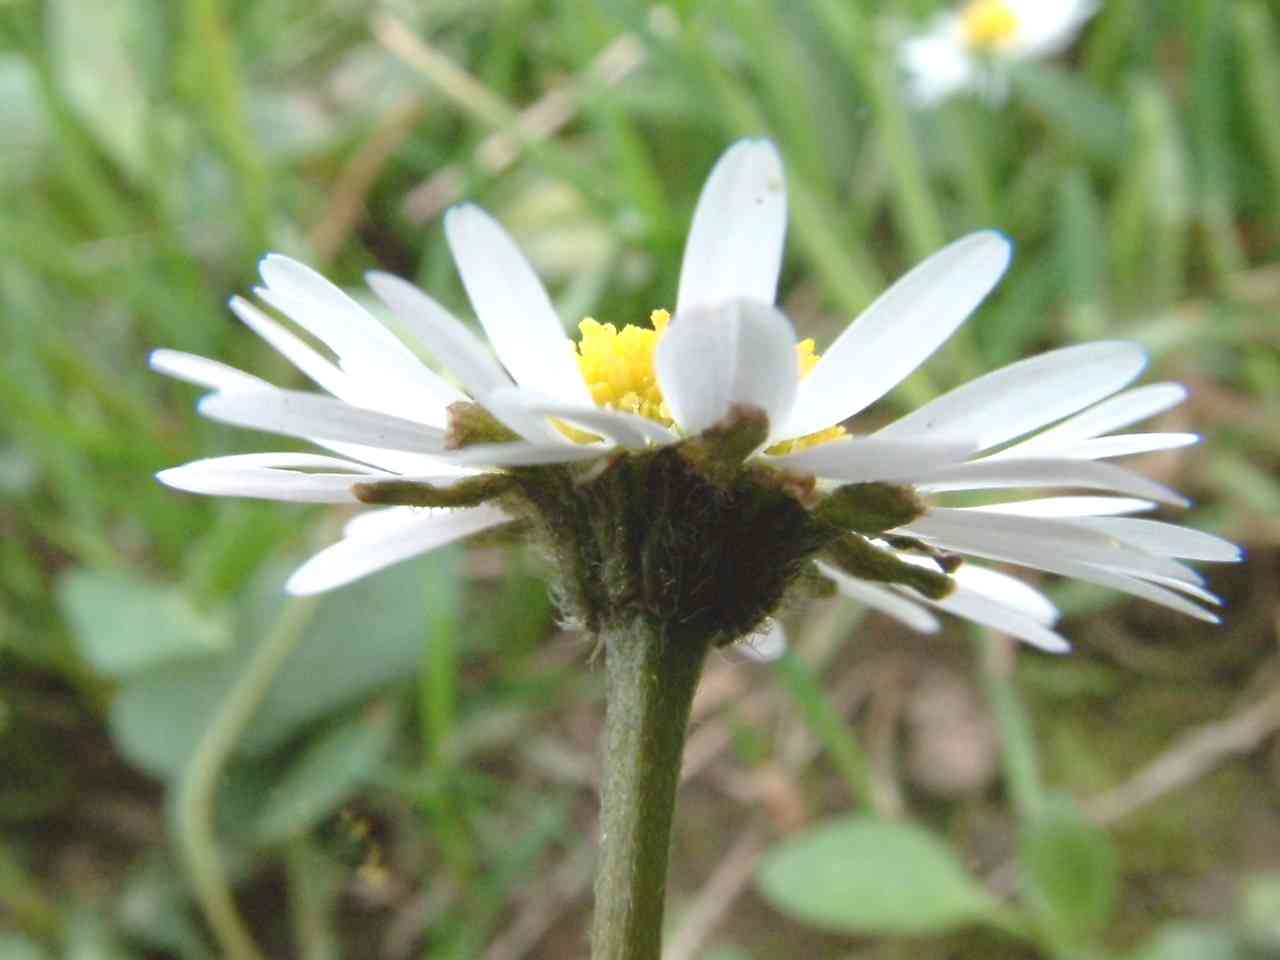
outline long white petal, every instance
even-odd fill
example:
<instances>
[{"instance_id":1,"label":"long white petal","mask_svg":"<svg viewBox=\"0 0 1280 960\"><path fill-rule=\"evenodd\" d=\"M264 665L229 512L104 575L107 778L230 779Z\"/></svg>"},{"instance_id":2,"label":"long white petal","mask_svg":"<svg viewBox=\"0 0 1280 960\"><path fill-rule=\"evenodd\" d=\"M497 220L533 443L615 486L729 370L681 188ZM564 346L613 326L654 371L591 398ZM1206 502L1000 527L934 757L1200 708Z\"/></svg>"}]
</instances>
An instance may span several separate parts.
<instances>
[{"instance_id":1,"label":"long white petal","mask_svg":"<svg viewBox=\"0 0 1280 960\"><path fill-rule=\"evenodd\" d=\"M434 395L447 385L421 363L407 346L348 295L317 272L298 261L273 253L262 260L258 268L267 287L258 289L259 296L327 345L338 357L342 368L358 377L375 378L389 374L416 384Z\"/></svg>"},{"instance_id":2,"label":"long white petal","mask_svg":"<svg viewBox=\"0 0 1280 960\"><path fill-rule=\"evenodd\" d=\"M238 426L307 439L350 442L381 448L415 453L434 454L443 450L444 432L413 421L357 407L324 395L282 390L272 390L247 393L217 393L205 396L199 403L199 411L212 419Z\"/></svg>"},{"instance_id":3,"label":"long white petal","mask_svg":"<svg viewBox=\"0 0 1280 960\"><path fill-rule=\"evenodd\" d=\"M1007 634L1047 652L1056 653L1065 653L1070 651L1070 643L1040 620L1018 610L1012 609L979 593L958 589L952 595L937 601L927 601L931 605L1001 633Z\"/></svg>"},{"instance_id":4,"label":"long white petal","mask_svg":"<svg viewBox=\"0 0 1280 960\"><path fill-rule=\"evenodd\" d=\"M875 433L877 437L900 439L973 440L977 449L988 449L1067 416L1121 389L1141 373L1148 359L1144 348L1134 342L1104 341L1059 349L1006 366L949 392Z\"/></svg>"},{"instance_id":5,"label":"long white petal","mask_svg":"<svg viewBox=\"0 0 1280 960\"><path fill-rule=\"evenodd\" d=\"M598 407L563 403L548 399L520 388L511 388L496 392L489 398L517 405L532 414L565 420L580 428L609 438L621 445L635 449L642 449L652 444L661 445L673 442L677 437L659 423L637 415Z\"/></svg>"},{"instance_id":6,"label":"long white petal","mask_svg":"<svg viewBox=\"0 0 1280 960\"><path fill-rule=\"evenodd\" d=\"M610 444L540 444L513 442L512 443L476 444L437 455L442 462L463 466L519 467L583 461L606 456L617 449Z\"/></svg>"},{"instance_id":7,"label":"long white petal","mask_svg":"<svg viewBox=\"0 0 1280 960\"><path fill-rule=\"evenodd\" d=\"M156 349L149 356L149 364L153 370L182 381L215 390L225 391L275 389L274 385L262 379L215 360L184 352L167 349Z\"/></svg>"},{"instance_id":8,"label":"long white petal","mask_svg":"<svg viewBox=\"0 0 1280 960\"><path fill-rule=\"evenodd\" d=\"M1011 460L985 460L938 468L918 477L917 490L929 493L962 490L1047 487L1075 487L1104 490L1186 507L1189 501L1165 486L1133 472L1111 464L1086 460L1040 459Z\"/></svg>"},{"instance_id":9,"label":"long white petal","mask_svg":"<svg viewBox=\"0 0 1280 960\"><path fill-rule=\"evenodd\" d=\"M937 618L920 604L889 589L855 578L820 560L817 565L821 572L834 582L841 593L869 607L885 614L920 632L935 633L941 629Z\"/></svg>"},{"instance_id":10,"label":"long white petal","mask_svg":"<svg viewBox=\"0 0 1280 960\"><path fill-rule=\"evenodd\" d=\"M373 535L343 539L323 550L301 566L286 582L286 591L296 595L314 594L341 586L399 562L506 522L511 518L495 507L485 505L463 510L423 510L400 525L388 525Z\"/></svg>"},{"instance_id":11,"label":"long white petal","mask_svg":"<svg viewBox=\"0 0 1280 960\"><path fill-rule=\"evenodd\" d=\"M481 339L442 306L415 285L389 273L371 272L365 275L369 286L397 316L405 326L438 361L460 379L470 394L479 400L492 390L510 386L512 382Z\"/></svg>"},{"instance_id":12,"label":"long white petal","mask_svg":"<svg viewBox=\"0 0 1280 960\"><path fill-rule=\"evenodd\" d=\"M696 435L723 419L733 405L742 404L761 408L768 416L771 429L787 416L795 396L799 374L795 353L795 333L789 321L782 313L766 303L735 301L712 308L699 308L677 316L659 343L654 357L658 382L676 423L687 434Z\"/></svg>"},{"instance_id":13,"label":"long white petal","mask_svg":"<svg viewBox=\"0 0 1280 960\"><path fill-rule=\"evenodd\" d=\"M1124 592L1210 623L1220 623L1219 617L1170 590L1133 575L1107 567L1046 557L1038 566L1043 570ZM1186 589L1192 586L1179 583L1179 589Z\"/></svg>"},{"instance_id":14,"label":"long white petal","mask_svg":"<svg viewBox=\"0 0 1280 960\"><path fill-rule=\"evenodd\" d=\"M1153 575L1145 575L1139 579L1163 587L1167 587L1178 593L1187 595L1203 601L1213 606L1222 606L1223 602L1221 598L1202 585L1190 583L1183 579ZM1106 567L1102 569L1127 577L1132 576L1124 571Z\"/></svg>"},{"instance_id":15,"label":"long white petal","mask_svg":"<svg viewBox=\"0 0 1280 960\"><path fill-rule=\"evenodd\" d=\"M1093 460L1134 455L1180 448L1197 443L1200 439L1198 435L1189 433L1142 433L1105 436L1080 441L1072 445L1044 450L1038 455L1070 459ZM983 459L999 460L1023 458L1022 454L1011 451L1002 452Z\"/></svg>"},{"instance_id":16,"label":"long white petal","mask_svg":"<svg viewBox=\"0 0 1280 960\"><path fill-rule=\"evenodd\" d=\"M785 469L835 479L857 482L898 480L908 481L942 466L962 461L973 452L972 444L923 441L919 442L882 440L876 437L850 437L821 444L784 456L764 458L764 462Z\"/></svg>"},{"instance_id":17,"label":"long white petal","mask_svg":"<svg viewBox=\"0 0 1280 960\"><path fill-rule=\"evenodd\" d=\"M1107 516L1149 511L1156 506L1152 501L1132 498L1115 497L1066 496L1032 499L963 508L968 510L1050 518L1065 518L1095 516Z\"/></svg>"},{"instance_id":18,"label":"long white petal","mask_svg":"<svg viewBox=\"0 0 1280 960\"><path fill-rule=\"evenodd\" d=\"M357 514L347 521L343 529L343 537L348 539L379 538L386 536L404 527L408 521L424 516L423 508L404 506L392 506L367 510Z\"/></svg>"},{"instance_id":19,"label":"long white petal","mask_svg":"<svg viewBox=\"0 0 1280 960\"><path fill-rule=\"evenodd\" d=\"M1180 564L1121 543L1108 535L1065 521L941 508L937 508L896 531L909 536L916 536L949 550L1000 561L1035 566L1047 555L1078 562L1105 565L1140 575L1150 573L1180 578L1189 575L1198 582L1199 577Z\"/></svg>"},{"instance_id":20,"label":"long white petal","mask_svg":"<svg viewBox=\"0 0 1280 960\"><path fill-rule=\"evenodd\" d=\"M238 470L249 468L272 468L284 470L309 470L335 472L349 472L370 476L387 475L386 472L352 460L302 452L267 452L261 453L228 455L195 460L185 464L183 468L199 468L203 470L231 469Z\"/></svg>"},{"instance_id":21,"label":"long white petal","mask_svg":"<svg viewBox=\"0 0 1280 960\"><path fill-rule=\"evenodd\" d=\"M493 218L479 208L470 204L452 208L445 216L446 237L473 308L501 362L519 384L568 402L590 404L592 400L579 370L572 345L540 279L508 234Z\"/></svg>"},{"instance_id":22,"label":"long white petal","mask_svg":"<svg viewBox=\"0 0 1280 960\"><path fill-rule=\"evenodd\" d=\"M284 501L315 503L358 503L352 489L355 483L368 479L368 474L302 472L269 468L199 468L189 464L159 472L156 478L168 486L188 492L208 495L245 497Z\"/></svg>"},{"instance_id":23,"label":"long white petal","mask_svg":"<svg viewBox=\"0 0 1280 960\"><path fill-rule=\"evenodd\" d=\"M1039 455L1043 452L1074 446L1079 442L1091 439L1156 415L1178 405L1186 399L1187 390L1183 385L1174 383L1157 383L1134 388L1115 395L1017 444L1001 454L1027 457Z\"/></svg>"},{"instance_id":24,"label":"long white petal","mask_svg":"<svg viewBox=\"0 0 1280 960\"><path fill-rule=\"evenodd\" d=\"M380 448L361 444L310 438L311 442L349 458L371 466L380 470L404 476L428 476L434 474L449 474L459 476L473 475L474 469L445 464L435 455Z\"/></svg>"},{"instance_id":25,"label":"long white petal","mask_svg":"<svg viewBox=\"0 0 1280 960\"><path fill-rule=\"evenodd\" d=\"M774 303L782 258L786 219L786 195L782 162L774 145L766 140L742 140L730 147L714 166L703 189L694 214L684 252L675 312L677 319L694 310L713 307L736 299L770 304Z\"/></svg>"},{"instance_id":26,"label":"long white petal","mask_svg":"<svg viewBox=\"0 0 1280 960\"><path fill-rule=\"evenodd\" d=\"M1039 622L1051 626L1059 620L1060 614L1056 607L1045 595L1022 580L986 567L965 563L960 566L952 573L952 577L959 586L1019 612Z\"/></svg>"},{"instance_id":27,"label":"long white petal","mask_svg":"<svg viewBox=\"0 0 1280 960\"><path fill-rule=\"evenodd\" d=\"M230 301L230 308L245 324L286 358L298 369L323 389L342 399L348 399L351 378L334 364L247 300L237 296Z\"/></svg>"},{"instance_id":28,"label":"long white petal","mask_svg":"<svg viewBox=\"0 0 1280 960\"><path fill-rule=\"evenodd\" d=\"M887 290L837 338L799 388L791 415L778 436L796 437L822 430L864 409L909 375L949 338L993 288L1009 264L1012 250L1008 240L997 232L972 233L922 262Z\"/></svg>"},{"instance_id":29,"label":"long white petal","mask_svg":"<svg viewBox=\"0 0 1280 960\"><path fill-rule=\"evenodd\" d=\"M1078 517L1067 522L1094 530L1158 555L1210 562L1236 562L1243 559L1243 551L1236 545L1214 535L1190 528L1155 520L1121 517Z\"/></svg>"}]
</instances>

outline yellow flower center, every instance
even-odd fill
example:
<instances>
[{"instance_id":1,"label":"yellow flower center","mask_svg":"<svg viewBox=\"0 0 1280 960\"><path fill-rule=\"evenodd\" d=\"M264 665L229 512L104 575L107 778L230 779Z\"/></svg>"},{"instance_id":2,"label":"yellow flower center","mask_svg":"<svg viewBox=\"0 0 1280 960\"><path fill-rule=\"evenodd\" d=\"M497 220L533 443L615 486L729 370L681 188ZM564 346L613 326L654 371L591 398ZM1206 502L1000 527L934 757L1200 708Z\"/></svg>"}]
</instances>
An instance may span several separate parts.
<instances>
[{"instance_id":1,"label":"yellow flower center","mask_svg":"<svg viewBox=\"0 0 1280 960\"><path fill-rule=\"evenodd\" d=\"M576 349L579 367L594 401L601 407L635 414L670 427L675 425L658 383L654 363L654 356L658 343L670 324L670 312L661 309L651 312L652 329L628 324L619 330L613 325L586 318L579 325L581 337ZM806 436L777 444L766 451L772 454L785 454L842 437L847 431L837 426ZM815 352L813 339L807 339L795 345L801 378L810 373L821 357ZM559 429L576 442L590 442L596 438L566 424L560 424Z\"/></svg>"},{"instance_id":2,"label":"yellow flower center","mask_svg":"<svg viewBox=\"0 0 1280 960\"><path fill-rule=\"evenodd\" d=\"M989 51L1005 46L1013 40L1020 26L1018 18L1006 0L971 0L960 13L964 30L970 46L976 49Z\"/></svg>"}]
</instances>

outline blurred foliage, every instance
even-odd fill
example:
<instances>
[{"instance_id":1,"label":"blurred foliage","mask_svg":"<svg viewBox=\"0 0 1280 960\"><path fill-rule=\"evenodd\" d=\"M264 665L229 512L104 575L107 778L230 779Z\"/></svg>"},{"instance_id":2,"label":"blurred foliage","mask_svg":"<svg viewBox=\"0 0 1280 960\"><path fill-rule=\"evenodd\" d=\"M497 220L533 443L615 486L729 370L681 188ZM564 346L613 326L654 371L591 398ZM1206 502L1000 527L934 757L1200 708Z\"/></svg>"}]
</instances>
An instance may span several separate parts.
<instances>
[{"instance_id":1,"label":"blurred foliage","mask_svg":"<svg viewBox=\"0 0 1280 960\"><path fill-rule=\"evenodd\" d=\"M1090 337L1127 337L1151 347L1153 376L1191 383L1194 399L1171 419L1206 436L1195 453L1151 459L1150 468L1196 496L1191 522L1245 542L1252 562L1214 580L1229 601L1227 627L1212 631L1077 585L1055 588L1079 651L1069 660L1011 656L999 643L910 638L883 620L821 606L796 626L797 652L772 670L723 663L708 678L692 739L672 883L672 953L713 957L857 956L1111 956L1158 960L1275 956L1280 777L1276 661L1280 416L1280 10L1265 0L1109 0L1067 57L1017 70L1006 104L959 97L928 113L907 110L887 44L894 30L938 7L928 0L804 4L531 0L325 0L8 0L0 5L0 920L0 956L215 956L180 869L161 787L180 772L224 692L282 616L281 574L337 529L316 509L188 497L158 488L150 474L193 457L255 449L259 439L198 420L191 388L149 374L144 357L154 345L205 353L285 382L295 375L225 310L227 296L251 288L256 258L272 248L302 257L352 287L374 265L412 277L466 313L437 219L448 202L471 197L509 223L548 280L565 318L629 322L672 300L684 233L703 176L728 141L745 134L773 136L787 163L793 219L783 289L790 316L822 344L912 261L967 229L996 225L1018 241L1019 255L1002 288L945 350L883 405L883 416L1030 351ZM598 680L582 640L558 631L535 557L485 543L401 567L323 599L218 786L219 835L249 923L272 956L582 956L593 843ZM765 907L750 887L751 863L776 843L759 875ZM1144 794L1143 768L1167 786Z\"/></svg>"}]
</instances>

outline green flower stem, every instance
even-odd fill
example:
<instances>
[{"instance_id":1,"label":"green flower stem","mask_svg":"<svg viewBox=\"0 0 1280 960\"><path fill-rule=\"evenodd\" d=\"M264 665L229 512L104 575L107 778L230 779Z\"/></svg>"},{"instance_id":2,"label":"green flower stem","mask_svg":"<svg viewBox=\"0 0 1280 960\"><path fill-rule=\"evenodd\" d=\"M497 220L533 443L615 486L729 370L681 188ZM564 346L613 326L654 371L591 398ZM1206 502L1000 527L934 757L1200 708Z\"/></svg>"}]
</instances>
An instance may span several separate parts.
<instances>
[{"instance_id":1,"label":"green flower stem","mask_svg":"<svg viewBox=\"0 0 1280 960\"><path fill-rule=\"evenodd\" d=\"M179 847L199 904L220 947L220 954L233 960L262 960L262 955L238 913L219 857L214 821L214 799L218 781L236 745L280 669L295 648L317 604L313 599L292 601L266 637L260 643L245 668L226 695L184 771L176 789L175 814Z\"/></svg>"},{"instance_id":2,"label":"green flower stem","mask_svg":"<svg viewBox=\"0 0 1280 960\"><path fill-rule=\"evenodd\" d=\"M709 645L709 638L681 635L666 626L637 618L605 633L607 692L606 736L602 784L601 853L596 882L592 946L592 960L658 960L661 952L663 907L675 797L691 705Z\"/></svg>"}]
</instances>

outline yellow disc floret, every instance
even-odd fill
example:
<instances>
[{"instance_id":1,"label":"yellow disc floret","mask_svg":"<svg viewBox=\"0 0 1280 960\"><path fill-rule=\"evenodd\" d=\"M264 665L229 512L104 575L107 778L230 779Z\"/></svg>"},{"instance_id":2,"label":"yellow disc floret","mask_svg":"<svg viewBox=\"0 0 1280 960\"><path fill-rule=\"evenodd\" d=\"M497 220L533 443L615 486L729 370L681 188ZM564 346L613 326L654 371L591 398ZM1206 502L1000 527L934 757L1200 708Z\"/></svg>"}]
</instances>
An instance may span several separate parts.
<instances>
[{"instance_id":1,"label":"yellow disc floret","mask_svg":"<svg viewBox=\"0 0 1280 960\"><path fill-rule=\"evenodd\" d=\"M773 455L784 455L834 440L846 435L847 431L842 426L835 426L825 430L776 444L768 448L766 452ZM815 352L815 344L812 338L807 338L797 343L796 350L801 380L809 375L822 357Z\"/></svg>"},{"instance_id":2,"label":"yellow disc floret","mask_svg":"<svg viewBox=\"0 0 1280 960\"><path fill-rule=\"evenodd\" d=\"M994 50L1007 45L1015 38L1020 26L1019 20L1007 0L971 0L961 12L960 16L969 45L973 48L986 51Z\"/></svg>"},{"instance_id":3,"label":"yellow disc floret","mask_svg":"<svg viewBox=\"0 0 1280 960\"><path fill-rule=\"evenodd\" d=\"M628 324L619 330L611 323L600 323L590 318L584 319L579 326L581 336L577 348L579 368L596 404L604 408L632 413L671 427L675 424L657 381L654 356L658 343L670 324L670 312L659 309L650 314L652 329ZM845 436L846 431L839 426L775 445L766 451L773 454L789 453ZM795 345L800 377L807 376L820 360L811 338ZM561 423L558 428L576 442L590 442L597 438Z\"/></svg>"},{"instance_id":4,"label":"yellow disc floret","mask_svg":"<svg viewBox=\"0 0 1280 960\"><path fill-rule=\"evenodd\" d=\"M654 310L651 314L652 329L627 324L620 332L613 324L602 324L590 318L584 319L579 326L581 337L578 347L578 363L596 405L610 409L632 413L671 426L673 421L657 382L654 363L654 354L659 340L669 325L670 316L667 310Z\"/></svg>"}]
</instances>

